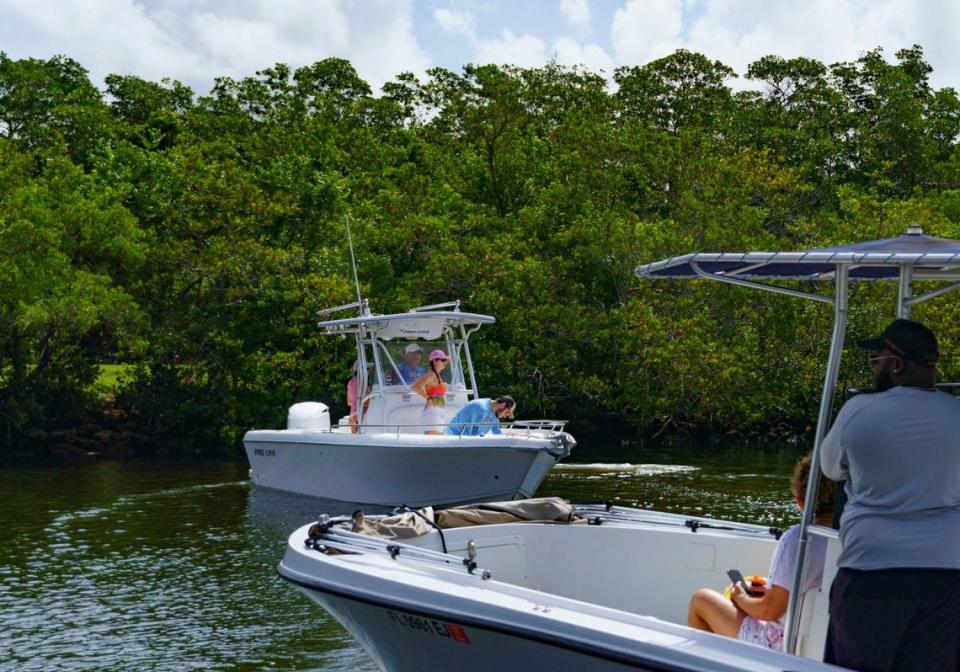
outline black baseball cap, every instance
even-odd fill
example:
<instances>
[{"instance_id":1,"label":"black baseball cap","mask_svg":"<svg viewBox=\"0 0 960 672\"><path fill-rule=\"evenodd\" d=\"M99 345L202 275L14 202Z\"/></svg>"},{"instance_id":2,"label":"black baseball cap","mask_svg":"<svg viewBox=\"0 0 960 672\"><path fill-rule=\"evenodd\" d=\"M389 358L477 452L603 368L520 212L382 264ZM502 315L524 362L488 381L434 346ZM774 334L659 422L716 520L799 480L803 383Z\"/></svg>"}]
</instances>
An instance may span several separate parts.
<instances>
[{"instance_id":1,"label":"black baseball cap","mask_svg":"<svg viewBox=\"0 0 960 672\"><path fill-rule=\"evenodd\" d=\"M875 352L882 349L886 349L908 361L931 366L938 360L939 354L936 337L932 331L921 323L905 319L895 319L879 336L858 341L857 345L861 348Z\"/></svg>"}]
</instances>

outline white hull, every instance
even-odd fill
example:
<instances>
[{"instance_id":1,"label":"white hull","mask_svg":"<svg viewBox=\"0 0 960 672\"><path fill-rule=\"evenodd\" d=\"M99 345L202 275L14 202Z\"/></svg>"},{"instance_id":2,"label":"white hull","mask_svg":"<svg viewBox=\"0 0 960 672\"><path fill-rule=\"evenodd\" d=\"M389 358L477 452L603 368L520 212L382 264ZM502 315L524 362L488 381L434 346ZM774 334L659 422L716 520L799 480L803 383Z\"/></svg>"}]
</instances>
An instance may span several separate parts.
<instances>
[{"instance_id":1,"label":"white hull","mask_svg":"<svg viewBox=\"0 0 960 672\"><path fill-rule=\"evenodd\" d=\"M789 655L685 627L689 595L699 587L723 588L726 569L737 567L749 572L768 563L776 540L761 531L691 529L670 515L651 512L651 524L553 525L522 523L444 530L448 553L463 557L470 540L476 545L478 570L468 573L459 561L448 564L420 560L411 546L440 550L436 531L405 544L395 557L374 547L359 548L348 554L328 554L305 546L309 525L294 532L278 571L336 617L363 645L382 670L393 672L476 671L527 669L572 670L770 671L836 669L814 659L821 656L826 615L825 595L808 593L801 623L801 650L807 657ZM481 569L493 574L484 580Z\"/></svg>"},{"instance_id":2,"label":"white hull","mask_svg":"<svg viewBox=\"0 0 960 672\"><path fill-rule=\"evenodd\" d=\"M245 435L244 444L251 467L251 477L257 485L343 501L393 506L404 505L415 507L531 497L552 466L568 452L553 440L524 434L475 437L393 433L371 434L301 430L254 430Z\"/></svg>"}]
</instances>

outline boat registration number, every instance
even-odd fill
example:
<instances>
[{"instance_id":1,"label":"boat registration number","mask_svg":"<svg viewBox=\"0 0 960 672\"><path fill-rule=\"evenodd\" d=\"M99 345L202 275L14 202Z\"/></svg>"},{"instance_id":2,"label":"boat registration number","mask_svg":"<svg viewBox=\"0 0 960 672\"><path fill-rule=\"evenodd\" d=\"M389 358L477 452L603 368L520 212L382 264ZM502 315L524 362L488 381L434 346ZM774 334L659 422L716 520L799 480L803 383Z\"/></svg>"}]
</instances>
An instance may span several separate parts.
<instances>
[{"instance_id":1,"label":"boat registration number","mask_svg":"<svg viewBox=\"0 0 960 672\"><path fill-rule=\"evenodd\" d=\"M471 643L466 631L462 626L443 622L406 613L386 610L388 616L392 622L399 626L442 637L449 638L456 642L467 644Z\"/></svg>"},{"instance_id":2,"label":"boat registration number","mask_svg":"<svg viewBox=\"0 0 960 672\"><path fill-rule=\"evenodd\" d=\"M276 457L276 450L273 448L254 448L254 455L258 456L269 457Z\"/></svg>"}]
</instances>

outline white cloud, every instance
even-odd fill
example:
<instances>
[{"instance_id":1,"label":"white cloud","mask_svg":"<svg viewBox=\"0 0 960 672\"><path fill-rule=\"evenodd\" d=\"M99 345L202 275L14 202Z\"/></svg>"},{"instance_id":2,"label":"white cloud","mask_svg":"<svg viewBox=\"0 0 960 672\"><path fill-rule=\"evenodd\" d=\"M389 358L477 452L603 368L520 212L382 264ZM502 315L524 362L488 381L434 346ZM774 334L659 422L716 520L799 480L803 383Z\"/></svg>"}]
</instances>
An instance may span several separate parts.
<instances>
[{"instance_id":1,"label":"white cloud","mask_svg":"<svg viewBox=\"0 0 960 672\"><path fill-rule=\"evenodd\" d=\"M616 64L642 64L681 48L697 51L726 64L743 76L750 63L766 55L775 54L788 58L802 56L828 63L856 60L865 50L882 47L887 58L892 60L897 50L917 44L923 45L927 60L935 67L932 79L935 86L960 84L960 60L955 57L955 41L951 27L960 22L960 4L951 0L929 0L918 4L889 0L806 0L802 3L772 2L765 0L704 0L686 5L679 0L631 0L616 12L610 29ZM741 80L736 86L752 85Z\"/></svg>"},{"instance_id":2,"label":"white cloud","mask_svg":"<svg viewBox=\"0 0 960 672\"><path fill-rule=\"evenodd\" d=\"M583 45L569 37L561 37L556 40L553 45L555 59L560 65L571 66L582 65L594 72L603 72L609 78L613 72L613 61L610 55L602 48L595 44Z\"/></svg>"},{"instance_id":3,"label":"white cloud","mask_svg":"<svg viewBox=\"0 0 960 672\"><path fill-rule=\"evenodd\" d=\"M610 31L615 60L618 64L633 65L641 65L670 53L681 45L681 35L683 8L681 0L628 0L625 5L615 12Z\"/></svg>"},{"instance_id":4,"label":"white cloud","mask_svg":"<svg viewBox=\"0 0 960 672\"><path fill-rule=\"evenodd\" d=\"M75 59L90 71L92 80L99 84L108 73L135 74L154 81L167 76L190 84L199 94L207 93L215 76L251 77L255 71L282 61L296 68L330 57L348 58L374 89L406 69L420 74L432 64L417 42L413 24L413 0L196 0L158 0L148 5L137 0L62 0L54 4L24 0L0 0L0 45L12 58L45 58L61 53Z\"/></svg>"},{"instance_id":5,"label":"white cloud","mask_svg":"<svg viewBox=\"0 0 960 672\"><path fill-rule=\"evenodd\" d=\"M576 27L589 27L591 18L589 6L587 0L560 0L559 10L561 14L570 25Z\"/></svg>"},{"instance_id":6,"label":"white cloud","mask_svg":"<svg viewBox=\"0 0 960 672\"><path fill-rule=\"evenodd\" d=\"M482 64L509 64L521 67L539 67L545 64L548 59L544 41L534 36L527 34L516 36L509 30L503 29L500 39L480 40L479 48L476 54L475 62Z\"/></svg>"},{"instance_id":7,"label":"white cloud","mask_svg":"<svg viewBox=\"0 0 960 672\"><path fill-rule=\"evenodd\" d=\"M454 11L444 8L434 9L433 17L443 32L449 35L462 35L474 40L474 36L476 25L476 19L470 12L462 11Z\"/></svg>"},{"instance_id":8,"label":"white cloud","mask_svg":"<svg viewBox=\"0 0 960 672\"><path fill-rule=\"evenodd\" d=\"M69 55L91 71L91 79L99 85L107 73L134 74L153 80L170 77L182 80L203 95L217 75L243 77L282 61L296 68L332 56L348 59L375 89L407 69L421 75L434 61L427 52L455 71L466 62L510 63L537 68L552 58L565 65L581 64L610 74L614 66L643 64L682 48L698 51L744 74L748 64L767 54L811 57L827 63L855 60L863 51L881 46L890 60L898 49L922 44L927 60L934 66L933 85L960 87L960 59L956 58L955 26L960 25L960 0L935 0L909 4L900 0L806 0L802 3L764 0L616 0L616 7L604 13L588 0L542 2L536 26L522 23L515 17L532 15L515 9L514 0L486 0L469 4L458 0L77 0L0 0L0 48L14 58L48 58L56 54ZM594 26L599 16L612 16L602 35ZM418 35L438 43L421 45ZM741 79L735 86L751 86ZM425 25L414 25L415 16Z\"/></svg>"}]
</instances>

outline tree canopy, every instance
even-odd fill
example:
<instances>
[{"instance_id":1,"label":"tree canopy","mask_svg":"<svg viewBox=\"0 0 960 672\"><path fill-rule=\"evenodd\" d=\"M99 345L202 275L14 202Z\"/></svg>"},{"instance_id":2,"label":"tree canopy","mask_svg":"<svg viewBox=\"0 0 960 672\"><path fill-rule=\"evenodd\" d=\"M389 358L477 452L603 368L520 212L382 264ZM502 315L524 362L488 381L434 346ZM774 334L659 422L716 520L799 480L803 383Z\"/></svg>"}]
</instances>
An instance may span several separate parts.
<instances>
[{"instance_id":1,"label":"tree canopy","mask_svg":"<svg viewBox=\"0 0 960 672\"><path fill-rule=\"evenodd\" d=\"M731 67L684 49L650 63L617 69L611 81L582 68L469 65L458 73L436 67L420 78L404 72L376 94L345 59L328 59L295 70L281 63L243 79L221 78L204 97L180 83L111 74L100 91L80 64L66 57L16 60L0 55L0 442L8 450L33 444L52 429L76 426L108 411L140 436L146 450L162 444L199 452L236 451L245 429L280 425L289 403L312 398L342 407L353 344L317 336L315 312L354 297L342 217L351 216L364 294L379 313L460 298L471 311L496 315L499 325L480 333L473 348L482 391L514 393L524 415L567 416L584 426L632 428L639 433L709 431L747 435L808 432L816 415L831 316L821 305L698 283L639 283L632 274L637 264L692 251L800 249L898 235L911 223L941 237L960 238L960 101L952 88L934 89L920 46L887 57L877 48L850 62L824 64L812 59L764 56L742 74L760 90L734 90ZM851 329L872 332L889 319L894 287L857 287ZM955 300L924 303L915 314L936 329L948 353L960 340ZM107 396L97 383L101 364L124 363L119 389ZM867 370L850 357L841 372L844 383L866 383ZM947 358L941 375L956 377L960 369Z\"/></svg>"}]
</instances>

